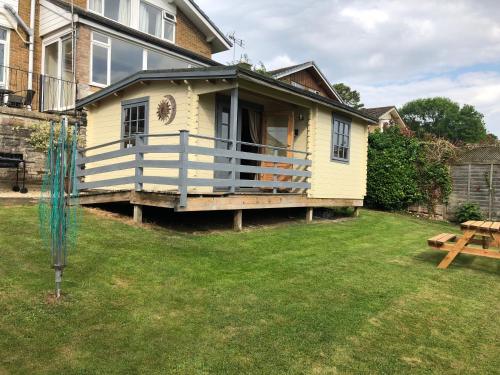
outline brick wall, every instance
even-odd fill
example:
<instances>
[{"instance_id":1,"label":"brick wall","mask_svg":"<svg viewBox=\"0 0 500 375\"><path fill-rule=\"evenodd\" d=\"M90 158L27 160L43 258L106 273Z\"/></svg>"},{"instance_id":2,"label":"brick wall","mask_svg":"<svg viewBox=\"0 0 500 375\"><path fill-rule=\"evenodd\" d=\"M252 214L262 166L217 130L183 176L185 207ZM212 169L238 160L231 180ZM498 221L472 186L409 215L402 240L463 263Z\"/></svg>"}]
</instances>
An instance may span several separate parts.
<instances>
[{"instance_id":1,"label":"brick wall","mask_svg":"<svg viewBox=\"0 0 500 375\"><path fill-rule=\"evenodd\" d=\"M178 8L177 13L176 40L176 44L179 46L187 49L206 57L211 58L212 56L210 43L207 42L205 36Z\"/></svg>"}]
</instances>

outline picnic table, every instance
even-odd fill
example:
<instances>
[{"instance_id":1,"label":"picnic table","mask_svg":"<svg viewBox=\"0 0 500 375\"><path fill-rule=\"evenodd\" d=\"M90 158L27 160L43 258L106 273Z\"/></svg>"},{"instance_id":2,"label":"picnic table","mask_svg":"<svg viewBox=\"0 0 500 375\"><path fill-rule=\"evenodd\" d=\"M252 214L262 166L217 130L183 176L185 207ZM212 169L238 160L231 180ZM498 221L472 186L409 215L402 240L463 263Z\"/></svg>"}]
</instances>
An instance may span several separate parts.
<instances>
[{"instance_id":1,"label":"picnic table","mask_svg":"<svg viewBox=\"0 0 500 375\"><path fill-rule=\"evenodd\" d=\"M500 222L488 221L468 221L461 224L461 229L464 235L460 236L455 234L443 233L428 239L428 243L432 248L448 252L448 253L438 266L441 269L446 269L460 253L491 258L500 259ZM490 248L494 248L492 251Z\"/></svg>"}]
</instances>

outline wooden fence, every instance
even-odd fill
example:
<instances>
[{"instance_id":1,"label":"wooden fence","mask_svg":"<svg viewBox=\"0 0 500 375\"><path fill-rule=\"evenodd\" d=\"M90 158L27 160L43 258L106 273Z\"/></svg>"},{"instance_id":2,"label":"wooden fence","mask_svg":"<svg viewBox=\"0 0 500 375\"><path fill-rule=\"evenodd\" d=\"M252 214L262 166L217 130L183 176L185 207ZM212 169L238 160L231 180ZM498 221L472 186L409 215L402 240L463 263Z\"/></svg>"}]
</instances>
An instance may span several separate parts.
<instances>
[{"instance_id":1,"label":"wooden fence","mask_svg":"<svg viewBox=\"0 0 500 375\"><path fill-rule=\"evenodd\" d=\"M226 188L228 193L234 193L241 188L257 188L268 189L276 194L284 189L290 192L305 191L311 187L309 180L311 176L309 169L313 163L308 158L310 153L291 149L239 142L232 146L232 140L193 135L186 131L177 133L152 135L142 134L97 146L79 150L77 161L77 191L109 188L122 185L133 185L136 191L142 191L145 184L151 184L169 186L177 186L180 197L180 206L185 208L190 187ZM273 150L273 154L265 153L254 153L240 151L242 145L250 145L259 149ZM194 178L189 176L189 171L214 171L212 178ZM176 171L170 175L151 175L147 172L148 168L152 171L168 169ZM190 144L190 139L196 139L213 143L212 148ZM241 179L239 173L250 173L256 176L267 176L267 178ZM169 140L160 144L146 144L153 138L164 138ZM150 159L152 155L169 155L170 160ZM122 172L119 178L106 178L107 173ZM215 172L227 172L228 178L215 178ZM86 177L104 175L102 179L85 181ZM209 157L204 161L196 161L195 155ZM129 140L134 140L132 147L123 147ZM252 161L255 165L242 165L243 160ZM225 144L233 147L216 148L216 144ZM124 157L130 157L128 161L114 161ZM279 152L285 152L287 156L278 156ZM94 167L93 163L102 163ZM221 158L225 162L216 161ZM110 147L117 148L110 151ZM123 176L123 171L128 171Z\"/></svg>"},{"instance_id":2,"label":"wooden fence","mask_svg":"<svg viewBox=\"0 0 500 375\"><path fill-rule=\"evenodd\" d=\"M448 211L448 215L453 216L459 206L467 202L478 204L485 218L492 220L500 220L500 164L488 164L470 163L468 164L459 164L451 166L451 171L453 186L453 190L449 200Z\"/></svg>"}]
</instances>

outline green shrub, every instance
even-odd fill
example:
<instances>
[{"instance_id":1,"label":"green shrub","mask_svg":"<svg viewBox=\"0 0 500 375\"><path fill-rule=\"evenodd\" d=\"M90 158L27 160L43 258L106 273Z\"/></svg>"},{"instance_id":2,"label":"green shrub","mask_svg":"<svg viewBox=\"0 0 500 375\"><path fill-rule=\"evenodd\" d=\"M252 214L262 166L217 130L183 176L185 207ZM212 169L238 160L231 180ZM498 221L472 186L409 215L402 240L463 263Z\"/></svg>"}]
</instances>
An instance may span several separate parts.
<instances>
[{"instance_id":1,"label":"green shrub","mask_svg":"<svg viewBox=\"0 0 500 375\"><path fill-rule=\"evenodd\" d=\"M419 155L419 142L414 138L402 135L397 127L387 129L384 133L377 132L369 135L367 192L366 203L370 207L388 210L396 210L403 209L421 200L418 183L416 163Z\"/></svg>"},{"instance_id":2,"label":"green shrub","mask_svg":"<svg viewBox=\"0 0 500 375\"><path fill-rule=\"evenodd\" d=\"M378 132L369 135L367 196L366 200L367 206L388 210L396 210L405 209L415 203L425 204L430 212L434 213L437 204L446 202L452 189L451 178L447 162L454 155L454 146L442 139L417 140L412 133L393 126L382 133Z\"/></svg>"},{"instance_id":3,"label":"green shrub","mask_svg":"<svg viewBox=\"0 0 500 375\"><path fill-rule=\"evenodd\" d=\"M463 204L458 208L456 213L455 218L457 222L462 223L471 220L482 220L483 218L480 207L477 204L473 203L466 203L464 204Z\"/></svg>"}]
</instances>

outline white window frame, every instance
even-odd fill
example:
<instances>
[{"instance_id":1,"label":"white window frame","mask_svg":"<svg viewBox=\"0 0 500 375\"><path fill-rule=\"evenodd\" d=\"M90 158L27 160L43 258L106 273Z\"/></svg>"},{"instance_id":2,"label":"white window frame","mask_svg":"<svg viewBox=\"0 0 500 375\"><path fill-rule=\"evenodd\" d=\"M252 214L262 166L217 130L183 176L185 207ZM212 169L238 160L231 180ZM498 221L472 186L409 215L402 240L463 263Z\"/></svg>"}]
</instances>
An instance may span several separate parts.
<instances>
[{"instance_id":1,"label":"white window frame","mask_svg":"<svg viewBox=\"0 0 500 375\"><path fill-rule=\"evenodd\" d=\"M106 87L110 85L111 77L111 56L112 42L111 37L107 35L97 31L92 31L91 39L90 62L90 69L89 73L90 81L90 85L102 88ZM94 45L107 49L107 65L106 84L99 83L94 81L93 72L93 61ZM104 36L108 39L108 42L106 43L96 40L94 40L94 33L100 34Z\"/></svg>"},{"instance_id":2,"label":"white window frame","mask_svg":"<svg viewBox=\"0 0 500 375\"><path fill-rule=\"evenodd\" d=\"M128 24L124 24L118 21L111 18L105 16L104 12L105 2L107 0L102 0L102 5L100 11L96 11L90 8L90 0L87 0L87 9L91 12L99 15L114 22L116 22L124 25L130 27L132 27L132 20L133 16L132 15L134 0L130 0L129 4L130 6L129 13L129 17Z\"/></svg>"},{"instance_id":3,"label":"white window frame","mask_svg":"<svg viewBox=\"0 0 500 375\"><path fill-rule=\"evenodd\" d=\"M144 0L139 0L139 9L138 13L140 18L140 4L145 3L150 6L159 9L161 13L161 34L159 37L141 30L139 24L136 30L138 30L145 34L155 37L159 39L169 41L167 42L175 43L176 38L177 20L177 16L163 8ZM172 40L164 38L165 28L165 22L171 22L173 25L173 33ZM164 17L165 13L173 17L173 19L167 21Z\"/></svg>"},{"instance_id":4,"label":"white window frame","mask_svg":"<svg viewBox=\"0 0 500 375\"><path fill-rule=\"evenodd\" d=\"M5 40L0 40L0 44L4 45L4 61L0 62L4 67L3 81L0 81L0 87L8 88L9 76L9 71L8 66L10 55L10 31L9 29L4 27L0 27L0 29L2 29L6 31L6 36Z\"/></svg>"}]
</instances>

